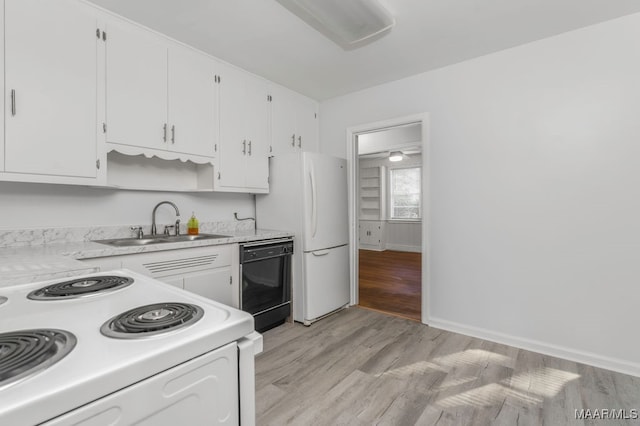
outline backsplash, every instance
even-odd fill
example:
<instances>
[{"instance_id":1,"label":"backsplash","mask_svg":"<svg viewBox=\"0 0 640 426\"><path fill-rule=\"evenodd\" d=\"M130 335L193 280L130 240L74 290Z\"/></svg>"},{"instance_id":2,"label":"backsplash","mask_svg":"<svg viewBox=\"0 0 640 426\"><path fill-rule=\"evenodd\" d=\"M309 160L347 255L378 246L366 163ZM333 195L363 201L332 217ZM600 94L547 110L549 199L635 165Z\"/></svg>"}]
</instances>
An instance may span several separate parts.
<instances>
[{"instance_id":1,"label":"backsplash","mask_svg":"<svg viewBox=\"0 0 640 426\"><path fill-rule=\"evenodd\" d=\"M55 244L89 241L107 239L133 237L134 233L129 226L104 226L102 227L79 227L22 229L10 230L0 230L0 247L16 247ZM223 234L255 230L255 220L243 220L241 221L211 222L200 222L198 230L202 233L212 233ZM187 234L186 224L180 223L180 234ZM150 233L150 225L146 225L142 228L146 236ZM158 224L157 228L161 233L165 225L173 225L171 224Z\"/></svg>"}]
</instances>

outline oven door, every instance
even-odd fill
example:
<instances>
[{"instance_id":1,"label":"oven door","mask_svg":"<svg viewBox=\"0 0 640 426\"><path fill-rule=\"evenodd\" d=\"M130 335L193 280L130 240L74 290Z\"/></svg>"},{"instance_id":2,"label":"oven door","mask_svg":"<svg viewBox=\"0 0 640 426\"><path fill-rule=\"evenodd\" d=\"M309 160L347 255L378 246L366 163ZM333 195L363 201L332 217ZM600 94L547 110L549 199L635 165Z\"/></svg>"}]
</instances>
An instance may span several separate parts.
<instances>
[{"instance_id":1,"label":"oven door","mask_svg":"<svg viewBox=\"0 0 640 426\"><path fill-rule=\"evenodd\" d=\"M241 276L241 309L255 316L256 330L263 331L273 324L282 323L290 314L291 292L291 259L293 252L293 240L284 241L257 245L241 245L240 250Z\"/></svg>"}]
</instances>

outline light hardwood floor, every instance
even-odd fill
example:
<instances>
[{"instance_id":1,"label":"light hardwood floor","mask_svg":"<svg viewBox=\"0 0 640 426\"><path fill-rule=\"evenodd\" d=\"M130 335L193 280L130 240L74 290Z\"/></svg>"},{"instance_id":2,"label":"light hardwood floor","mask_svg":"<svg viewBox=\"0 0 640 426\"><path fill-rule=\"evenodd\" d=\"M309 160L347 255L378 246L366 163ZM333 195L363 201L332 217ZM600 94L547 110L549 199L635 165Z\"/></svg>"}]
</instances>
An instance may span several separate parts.
<instances>
[{"instance_id":1,"label":"light hardwood floor","mask_svg":"<svg viewBox=\"0 0 640 426\"><path fill-rule=\"evenodd\" d=\"M421 320L421 253L392 251L388 250L382 251L359 250L359 305L368 308L401 316L419 321Z\"/></svg>"},{"instance_id":2,"label":"light hardwood floor","mask_svg":"<svg viewBox=\"0 0 640 426\"><path fill-rule=\"evenodd\" d=\"M299 324L286 324L264 333L264 352L256 358L257 425L494 425L615 425L640 424L639 420L575 420L575 409L624 409L629 417L640 408L640 378L633 377L515 348L428 327L416 322L355 307L352 307L306 327Z\"/></svg>"}]
</instances>

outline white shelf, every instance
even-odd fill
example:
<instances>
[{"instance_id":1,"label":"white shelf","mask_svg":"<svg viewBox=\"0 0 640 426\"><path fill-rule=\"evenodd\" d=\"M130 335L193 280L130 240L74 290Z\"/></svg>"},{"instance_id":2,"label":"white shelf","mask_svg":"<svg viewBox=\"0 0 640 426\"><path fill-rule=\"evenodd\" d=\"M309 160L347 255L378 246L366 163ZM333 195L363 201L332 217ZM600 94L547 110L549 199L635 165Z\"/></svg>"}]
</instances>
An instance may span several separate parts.
<instances>
[{"instance_id":1,"label":"white shelf","mask_svg":"<svg viewBox=\"0 0 640 426\"><path fill-rule=\"evenodd\" d=\"M149 158L143 155L129 156L113 151L108 153L107 174L107 186L124 189L165 191L178 192L213 192L214 174L213 163L198 164L191 161L173 160L167 160L156 157Z\"/></svg>"},{"instance_id":2,"label":"white shelf","mask_svg":"<svg viewBox=\"0 0 640 426\"><path fill-rule=\"evenodd\" d=\"M380 220L383 216L383 187L382 176L384 176L384 167L364 167L359 170L360 174L359 186L359 218L367 220Z\"/></svg>"}]
</instances>

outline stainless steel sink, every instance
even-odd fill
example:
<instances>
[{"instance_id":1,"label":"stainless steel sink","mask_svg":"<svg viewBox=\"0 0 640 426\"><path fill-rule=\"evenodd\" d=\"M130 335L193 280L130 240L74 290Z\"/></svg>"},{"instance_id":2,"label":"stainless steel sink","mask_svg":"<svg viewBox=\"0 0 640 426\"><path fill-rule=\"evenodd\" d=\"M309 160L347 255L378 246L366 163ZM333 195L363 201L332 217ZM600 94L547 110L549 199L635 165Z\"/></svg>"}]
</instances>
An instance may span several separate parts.
<instances>
[{"instance_id":1,"label":"stainless steel sink","mask_svg":"<svg viewBox=\"0 0 640 426\"><path fill-rule=\"evenodd\" d=\"M168 242L190 241L194 241L211 239L230 238L230 236L217 234L199 234L197 235L188 235L168 236L162 237Z\"/></svg>"},{"instance_id":2,"label":"stainless steel sink","mask_svg":"<svg viewBox=\"0 0 640 426\"><path fill-rule=\"evenodd\" d=\"M211 239L230 238L226 235L214 234L199 234L197 235L189 235L165 236L167 235L138 238L124 238L100 240L95 240L94 242L118 247L141 246L153 244L157 244L177 242L194 241Z\"/></svg>"}]
</instances>

